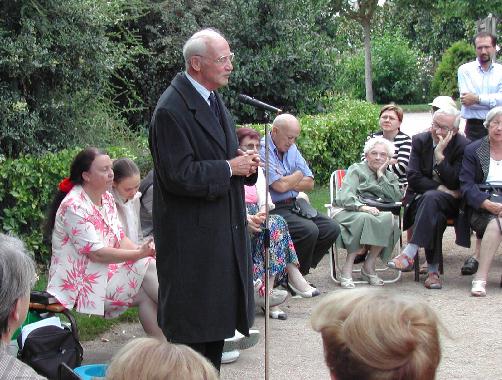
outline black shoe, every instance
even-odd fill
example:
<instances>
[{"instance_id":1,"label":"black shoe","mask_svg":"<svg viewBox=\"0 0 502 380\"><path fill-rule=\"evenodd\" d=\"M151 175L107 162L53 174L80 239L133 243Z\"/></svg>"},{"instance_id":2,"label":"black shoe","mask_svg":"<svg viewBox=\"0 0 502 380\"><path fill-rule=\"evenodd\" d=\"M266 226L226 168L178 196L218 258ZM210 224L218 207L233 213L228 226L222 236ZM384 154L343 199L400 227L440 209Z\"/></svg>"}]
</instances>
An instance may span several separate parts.
<instances>
[{"instance_id":1,"label":"black shoe","mask_svg":"<svg viewBox=\"0 0 502 380\"><path fill-rule=\"evenodd\" d=\"M354 260L354 264L358 264L363 263L366 259L367 253L363 253L365 254L357 255Z\"/></svg>"},{"instance_id":2,"label":"black shoe","mask_svg":"<svg viewBox=\"0 0 502 380\"><path fill-rule=\"evenodd\" d=\"M475 258L471 256L464 263L461 269L461 274L464 275L472 275L476 273L477 272L479 263L478 262Z\"/></svg>"}]
</instances>

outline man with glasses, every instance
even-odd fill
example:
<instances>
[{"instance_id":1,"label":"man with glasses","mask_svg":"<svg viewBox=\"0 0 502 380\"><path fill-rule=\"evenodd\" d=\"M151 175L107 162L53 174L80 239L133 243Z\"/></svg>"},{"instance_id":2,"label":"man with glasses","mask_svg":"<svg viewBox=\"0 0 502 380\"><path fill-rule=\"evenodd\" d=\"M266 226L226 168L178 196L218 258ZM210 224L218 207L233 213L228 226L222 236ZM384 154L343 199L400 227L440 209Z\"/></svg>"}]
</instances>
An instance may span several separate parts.
<instances>
[{"instance_id":1,"label":"man with glasses","mask_svg":"<svg viewBox=\"0 0 502 380\"><path fill-rule=\"evenodd\" d=\"M219 371L224 339L234 336L235 330L247 336L254 319L254 296L252 278L252 263L246 226L246 211L244 203L244 184L255 184L260 159L256 151L244 153L238 149L234 123L230 114L216 90L227 85L233 68L232 61L234 56L225 38L214 29L205 29L194 34L185 44L183 49L186 71L177 75L158 101L150 126L149 143L154 165L153 222L156 248L159 289L158 323L169 341L188 345L208 358Z\"/></svg>"},{"instance_id":2,"label":"man with glasses","mask_svg":"<svg viewBox=\"0 0 502 380\"><path fill-rule=\"evenodd\" d=\"M468 246L469 231L458 212L460 203L459 176L464 149L468 142L466 138L458 133L460 118L460 113L456 108L450 107L438 109L434 114L430 131L421 133L413 136L411 154L407 170L408 186L403 202L405 209L403 219L403 230L413 227L413 234L409 243L398 256L388 263L389 267L405 271L411 270L419 247L424 247L428 266L428 274L424 286L429 289L441 289L442 285L439 275L439 259L442 254L442 238L448 219L455 218L456 243L463 246Z\"/></svg>"}]
</instances>

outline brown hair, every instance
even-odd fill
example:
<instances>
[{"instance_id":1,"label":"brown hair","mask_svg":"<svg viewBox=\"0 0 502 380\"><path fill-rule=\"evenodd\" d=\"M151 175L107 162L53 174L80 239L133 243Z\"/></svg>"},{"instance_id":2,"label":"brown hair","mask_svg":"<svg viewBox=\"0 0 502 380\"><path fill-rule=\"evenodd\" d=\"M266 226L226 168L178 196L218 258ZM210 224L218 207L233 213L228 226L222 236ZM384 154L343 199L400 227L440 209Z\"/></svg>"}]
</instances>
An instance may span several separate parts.
<instances>
[{"instance_id":1,"label":"brown hair","mask_svg":"<svg viewBox=\"0 0 502 380\"><path fill-rule=\"evenodd\" d=\"M476 46L476 40L479 38L484 38L488 37L491 38L491 42L493 47L496 47L497 41L497 37L490 33L485 31L483 31L476 34L473 40L474 46Z\"/></svg>"},{"instance_id":2,"label":"brown hair","mask_svg":"<svg viewBox=\"0 0 502 380\"><path fill-rule=\"evenodd\" d=\"M216 370L208 360L198 353L189 347L181 344L173 344L166 341L150 337L134 339L121 348L113 358L107 370L106 379L111 380L145 379L154 380L218 380L218 375Z\"/></svg>"},{"instance_id":3,"label":"brown hair","mask_svg":"<svg viewBox=\"0 0 502 380\"><path fill-rule=\"evenodd\" d=\"M236 132L239 143L241 143L244 138L248 137L252 139L255 139L260 140L260 134L256 131L253 129L245 127L237 128Z\"/></svg>"},{"instance_id":4,"label":"brown hair","mask_svg":"<svg viewBox=\"0 0 502 380\"><path fill-rule=\"evenodd\" d=\"M121 158L113 161L114 181L116 184L120 183L123 179L137 175L140 175L140 171L137 165L131 159L127 158Z\"/></svg>"},{"instance_id":5,"label":"brown hair","mask_svg":"<svg viewBox=\"0 0 502 380\"><path fill-rule=\"evenodd\" d=\"M390 104L383 106L380 111L379 117L386 111L394 111L396 114L400 122L402 122L404 113L402 108L395 104Z\"/></svg>"},{"instance_id":6,"label":"brown hair","mask_svg":"<svg viewBox=\"0 0 502 380\"><path fill-rule=\"evenodd\" d=\"M311 321L313 329L321 333L324 346L325 358L328 367L338 380L360 379L375 380L401 380L405 379L428 380L434 379L441 354L438 328L439 320L431 308L427 304L381 290L369 289L360 289L349 292L338 292L324 298L313 311Z\"/></svg>"}]
</instances>

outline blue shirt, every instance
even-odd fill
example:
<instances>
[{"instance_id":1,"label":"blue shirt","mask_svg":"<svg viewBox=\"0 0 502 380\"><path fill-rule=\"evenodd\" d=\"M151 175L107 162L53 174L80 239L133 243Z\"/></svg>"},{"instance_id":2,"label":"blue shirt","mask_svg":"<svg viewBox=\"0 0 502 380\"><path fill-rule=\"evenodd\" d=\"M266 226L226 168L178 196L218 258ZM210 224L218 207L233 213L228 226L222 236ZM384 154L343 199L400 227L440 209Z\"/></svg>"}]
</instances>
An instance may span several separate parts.
<instances>
[{"instance_id":1,"label":"blue shirt","mask_svg":"<svg viewBox=\"0 0 502 380\"><path fill-rule=\"evenodd\" d=\"M190 82L194 87L198 93L202 96L202 98L206 100L207 104L210 105L209 97L211 93L211 92L198 82L185 71L185 75Z\"/></svg>"},{"instance_id":2,"label":"blue shirt","mask_svg":"<svg viewBox=\"0 0 502 380\"><path fill-rule=\"evenodd\" d=\"M296 198L299 192L292 190L281 193L274 190L270 185L285 176L293 174L296 170L300 170L304 176L313 177L313 175L307 163L297 148L296 144L293 144L283 155L282 159L281 159L278 151L269 133L267 137L269 156L269 189L273 203L290 198ZM260 147L260 158L265 164L265 138L262 137Z\"/></svg>"},{"instance_id":3,"label":"blue shirt","mask_svg":"<svg viewBox=\"0 0 502 380\"><path fill-rule=\"evenodd\" d=\"M458 85L460 94L468 92L473 93L479 96L480 102L468 107L462 105L461 110L461 116L466 119L486 119L486 116L490 109L496 106L502 106L502 65L496 63L492 63L487 71L483 71L479 61L475 60L461 65L458 70Z\"/></svg>"}]
</instances>

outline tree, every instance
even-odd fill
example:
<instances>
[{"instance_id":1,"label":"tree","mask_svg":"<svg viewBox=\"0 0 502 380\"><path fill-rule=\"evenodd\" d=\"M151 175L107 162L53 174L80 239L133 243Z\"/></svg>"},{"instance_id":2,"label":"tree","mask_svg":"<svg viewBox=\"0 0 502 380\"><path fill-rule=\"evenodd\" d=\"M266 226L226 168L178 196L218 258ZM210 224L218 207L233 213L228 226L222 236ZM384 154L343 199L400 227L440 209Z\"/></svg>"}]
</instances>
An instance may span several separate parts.
<instances>
[{"instance_id":1,"label":"tree","mask_svg":"<svg viewBox=\"0 0 502 380\"><path fill-rule=\"evenodd\" d=\"M371 45L371 31L372 21L378 4L378 0L332 0L332 9L339 15L341 15L358 22L362 26L364 38L365 64L365 79L366 101L370 102L374 101L372 82Z\"/></svg>"}]
</instances>

